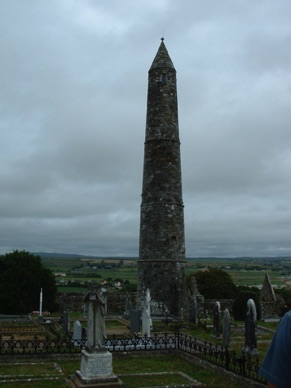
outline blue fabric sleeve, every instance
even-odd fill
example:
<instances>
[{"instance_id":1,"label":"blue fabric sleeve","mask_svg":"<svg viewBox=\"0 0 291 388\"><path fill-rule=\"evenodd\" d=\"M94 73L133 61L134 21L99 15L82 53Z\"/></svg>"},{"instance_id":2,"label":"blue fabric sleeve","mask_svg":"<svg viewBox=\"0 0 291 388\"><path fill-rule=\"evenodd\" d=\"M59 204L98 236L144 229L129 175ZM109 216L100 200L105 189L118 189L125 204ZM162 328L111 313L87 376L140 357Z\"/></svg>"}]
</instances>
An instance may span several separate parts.
<instances>
[{"instance_id":1,"label":"blue fabric sleeve","mask_svg":"<svg viewBox=\"0 0 291 388\"><path fill-rule=\"evenodd\" d=\"M267 353L259 370L259 374L270 382L274 384L280 388L291 388L291 310L284 315L281 321L273 338Z\"/></svg>"}]
</instances>

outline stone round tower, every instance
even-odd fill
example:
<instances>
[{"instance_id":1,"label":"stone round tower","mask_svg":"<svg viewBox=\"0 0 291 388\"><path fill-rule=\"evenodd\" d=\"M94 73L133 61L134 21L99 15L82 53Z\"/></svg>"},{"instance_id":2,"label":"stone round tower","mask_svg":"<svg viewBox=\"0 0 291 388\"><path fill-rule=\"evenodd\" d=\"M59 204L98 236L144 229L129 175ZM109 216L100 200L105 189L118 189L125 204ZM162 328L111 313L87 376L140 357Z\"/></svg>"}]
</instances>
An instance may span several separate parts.
<instances>
[{"instance_id":1,"label":"stone round tower","mask_svg":"<svg viewBox=\"0 0 291 388\"><path fill-rule=\"evenodd\" d=\"M147 288L149 288L153 299L164 304L172 314L179 316L183 315L183 309L185 298L185 263L184 210L182 195L182 188L178 118L177 90L176 85L176 72L162 38L160 46L148 73L147 119L146 124L142 197L140 225L140 237L138 271L138 294L140 298Z\"/></svg>"}]
</instances>

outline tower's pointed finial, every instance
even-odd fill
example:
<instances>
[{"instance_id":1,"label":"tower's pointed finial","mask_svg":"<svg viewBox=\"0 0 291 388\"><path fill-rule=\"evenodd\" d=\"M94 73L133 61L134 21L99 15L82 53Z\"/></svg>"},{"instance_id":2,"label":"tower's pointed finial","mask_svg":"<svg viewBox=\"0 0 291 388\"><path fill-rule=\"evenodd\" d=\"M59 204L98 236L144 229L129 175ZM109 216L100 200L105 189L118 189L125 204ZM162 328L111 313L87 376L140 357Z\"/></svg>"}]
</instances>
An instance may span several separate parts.
<instances>
[{"instance_id":1,"label":"tower's pointed finial","mask_svg":"<svg viewBox=\"0 0 291 388\"><path fill-rule=\"evenodd\" d=\"M164 37L162 37L161 39L162 43L164 41Z\"/></svg>"}]
</instances>

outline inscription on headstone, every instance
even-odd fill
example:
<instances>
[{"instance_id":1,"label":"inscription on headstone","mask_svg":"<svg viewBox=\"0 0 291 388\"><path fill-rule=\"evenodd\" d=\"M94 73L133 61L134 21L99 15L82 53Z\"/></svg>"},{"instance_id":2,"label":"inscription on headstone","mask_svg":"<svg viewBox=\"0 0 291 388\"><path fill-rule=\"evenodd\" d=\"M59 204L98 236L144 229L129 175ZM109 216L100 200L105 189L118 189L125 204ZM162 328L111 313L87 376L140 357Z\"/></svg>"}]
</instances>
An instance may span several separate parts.
<instances>
[{"instance_id":1,"label":"inscription on headstone","mask_svg":"<svg viewBox=\"0 0 291 388\"><path fill-rule=\"evenodd\" d=\"M81 371L85 377L90 377L103 376L107 376L112 374L112 354L108 352L96 353L92 356L91 352L90 355L87 351L83 351L83 356L81 362Z\"/></svg>"}]
</instances>

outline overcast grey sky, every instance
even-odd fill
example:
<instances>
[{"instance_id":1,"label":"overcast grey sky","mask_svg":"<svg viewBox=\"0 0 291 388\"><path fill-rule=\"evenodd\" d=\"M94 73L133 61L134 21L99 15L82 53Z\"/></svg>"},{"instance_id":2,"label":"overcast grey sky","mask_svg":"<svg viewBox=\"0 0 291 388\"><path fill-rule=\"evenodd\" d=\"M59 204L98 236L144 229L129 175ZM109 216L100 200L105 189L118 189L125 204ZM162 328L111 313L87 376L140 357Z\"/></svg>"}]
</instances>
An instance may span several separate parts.
<instances>
[{"instance_id":1,"label":"overcast grey sky","mask_svg":"<svg viewBox=\"0 0 291 388\"><path fill-rule=\"evenodd\" d=\"M291 0L285 0L121 0L1 0L0 5L0 48L1 52L0 79L0 183L0 254L16 249L112 256L138 256L138 250L148 70L158 49L162 35L177 72L184 205L185 205L186 256L254 256L291 255L291 92Z\"/></svg>"}]
</instances>

